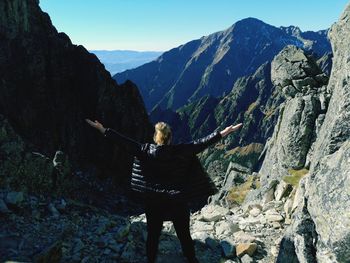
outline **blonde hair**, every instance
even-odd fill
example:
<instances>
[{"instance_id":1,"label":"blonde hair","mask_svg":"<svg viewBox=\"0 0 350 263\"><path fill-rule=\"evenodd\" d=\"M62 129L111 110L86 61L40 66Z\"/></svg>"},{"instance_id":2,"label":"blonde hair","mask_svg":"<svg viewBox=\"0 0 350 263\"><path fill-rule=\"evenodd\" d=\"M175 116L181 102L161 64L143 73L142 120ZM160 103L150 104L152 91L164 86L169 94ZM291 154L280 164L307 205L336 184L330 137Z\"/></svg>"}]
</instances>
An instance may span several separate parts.
<instances>
[{"instance_id":1,"label":"blonde hair","mask_svg":"<svg viewBox=\"0 0 350 263\"><path fill-rule=\"evenodd\" d=\"M172 135L171 128L167 123L163 122L158 122L155 126L155 131L154 136L153 138L155 143L159 145L168 144L170 143Z\"/></svg>"}]
</instances>

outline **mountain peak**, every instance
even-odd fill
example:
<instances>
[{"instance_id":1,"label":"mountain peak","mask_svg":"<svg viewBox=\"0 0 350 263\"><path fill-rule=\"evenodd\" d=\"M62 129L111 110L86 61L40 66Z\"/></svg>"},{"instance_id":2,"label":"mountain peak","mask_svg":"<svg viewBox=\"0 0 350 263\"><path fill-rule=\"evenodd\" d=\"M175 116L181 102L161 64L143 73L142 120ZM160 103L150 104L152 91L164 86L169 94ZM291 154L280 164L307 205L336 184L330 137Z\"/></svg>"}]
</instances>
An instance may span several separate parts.
<instances>
[{"instance_id":1,"label":"mountain peak","mask_svg":"<svg viewBox=\"0 0 350 263\"><path fill-rule=\"evenodd\" d=\"M302 32L300 28L296 26L290 25L292 26L285 27L281 26L280 29L289 35L298 37L300 36Z\"/></svg>"},{"instance_id":2,"label":"mountain peak","mask_svg":"<svg viewBox=\"0 0 350 263\"><path fill-rule=\"evenodd\" d=\"M235 23L236 25L239 24L249 25L254 24L261 24L266 25L266 23L261 20L258 19L253 17L249 17L242 19L238 21Z\"/></svg>"}]
</instances>

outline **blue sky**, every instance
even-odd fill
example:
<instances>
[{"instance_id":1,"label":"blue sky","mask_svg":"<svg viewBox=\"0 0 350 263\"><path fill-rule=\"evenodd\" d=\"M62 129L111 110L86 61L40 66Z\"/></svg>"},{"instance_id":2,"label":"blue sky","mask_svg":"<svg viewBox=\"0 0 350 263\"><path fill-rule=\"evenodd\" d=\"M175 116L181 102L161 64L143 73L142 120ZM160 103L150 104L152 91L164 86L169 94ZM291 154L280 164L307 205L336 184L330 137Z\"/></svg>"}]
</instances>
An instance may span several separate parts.
<instances>
[{"instance_id":1,"label":"blue sky","mask_svg":"<svg viewBox=\"0 0 350 263\"><path fill-rule=\"evenodd\" d=\"M73 43L83 45L88 49L99 49L112 50L116 49L129 50L147 50L164 51L209 34L226 29L237 21L247 17L254 17L274 26L285 26L294 25L298 26L304 31L326 29L336 22L349 0L232 0L40 0L40 7L50 15L52 21L58 31L63 32L70 36Z\"/></svg>"}]
</instances>

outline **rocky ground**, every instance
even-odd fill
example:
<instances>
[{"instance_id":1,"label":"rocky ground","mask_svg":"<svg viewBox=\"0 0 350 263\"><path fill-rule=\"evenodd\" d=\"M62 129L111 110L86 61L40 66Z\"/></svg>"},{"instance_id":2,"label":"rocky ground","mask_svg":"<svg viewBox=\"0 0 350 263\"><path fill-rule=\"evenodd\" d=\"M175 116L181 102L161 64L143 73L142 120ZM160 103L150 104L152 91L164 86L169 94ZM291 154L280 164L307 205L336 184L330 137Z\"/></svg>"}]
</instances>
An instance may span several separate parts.
<instances>
[{"instance_id":1,"label":"rocky ground","mask_svg":"<svg viewBox=\"0 0 350 263\"><path fill-rule=\"evenodd\" d=\"M21 192L13 192L2 189L0 193L0 256L1 262L11 261L26 262L146 262L145 253L145 242L147 235L145 213L132 216L120 216L117 211L109 211L68 199L55 199L49 200L39 196L28 195ZM278 246L283 235L287 221L284 206L286 198L276 190L274 199L264 205L249 206L244 209L238 206L230 209L218 205L210 204L191 214L191 233L196 245L196 249L200 262L273 262L278 252ZM158 262L186 262L182 254L180 245L171 222L165 222L159 247L159 255Z\"/></svg>"}]
</instances>

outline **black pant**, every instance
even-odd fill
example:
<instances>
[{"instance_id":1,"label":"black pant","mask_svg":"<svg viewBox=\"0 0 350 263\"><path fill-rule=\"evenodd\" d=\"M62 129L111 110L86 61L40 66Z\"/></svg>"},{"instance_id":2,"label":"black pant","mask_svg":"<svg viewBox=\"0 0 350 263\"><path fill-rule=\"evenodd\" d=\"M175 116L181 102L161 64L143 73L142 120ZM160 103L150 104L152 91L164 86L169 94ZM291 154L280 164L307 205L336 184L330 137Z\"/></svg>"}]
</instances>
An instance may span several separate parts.
<instances>
[{"instance_id":1,"label":"black pant","mask_svg":"<svg viewBox=\"0 0 350 263\"><path fill-rule=\"evenodd\" d=\"M153 203L147 202L145 208L147 223L147 229L148 233L146 245L146 249L148 261L148 263L152 263L155 262L158 249L159 239L163 225L163 221L169 220L173 222L176 233L180 241L183 253L187 258L190 263L194 263L198 262L195 256L195 250L193 241L190 235L189 225L190 219L190 214L189 209L187 203L181 202L163 201L157 203L151 202Z\"/></svg>"}]
</instances>

